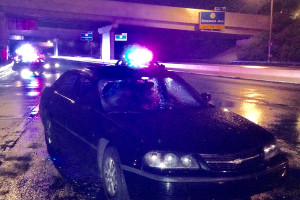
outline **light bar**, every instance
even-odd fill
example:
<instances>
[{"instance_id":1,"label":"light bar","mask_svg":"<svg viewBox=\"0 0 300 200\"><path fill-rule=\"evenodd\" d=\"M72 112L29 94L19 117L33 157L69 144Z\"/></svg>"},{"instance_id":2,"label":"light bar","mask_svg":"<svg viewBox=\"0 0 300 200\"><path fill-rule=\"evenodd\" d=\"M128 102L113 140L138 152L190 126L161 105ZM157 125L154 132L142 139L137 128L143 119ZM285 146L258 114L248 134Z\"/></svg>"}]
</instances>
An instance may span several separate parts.
<instances>
[{"instance_id":1,"label":"light bar","mask_svg":"<svg viewBox=\"0 0 300 200\"><path fill-rule=\"evenodd\" d=\"M147 67L148 64L152 61L153 57L153 55L151 51L146 48L142 47L138 45L132 45L134 46L130 47L125 51L124 58L127 62L130 67L137 68L142 68Z\"/></svg>"},{"instance_id":2,"label":"light bar","mask_svg":"<svg viewBox=\"0 0 300 200\"><path fill-rule=\"evenodd\" d=\"M25 62L32 62L39 58L38 57L36 50L32 47L33 46L29 44L25 44L23 45L19 48L16 51L16 53L22 56L22 61Z\"/></svg>"}]
</instances>

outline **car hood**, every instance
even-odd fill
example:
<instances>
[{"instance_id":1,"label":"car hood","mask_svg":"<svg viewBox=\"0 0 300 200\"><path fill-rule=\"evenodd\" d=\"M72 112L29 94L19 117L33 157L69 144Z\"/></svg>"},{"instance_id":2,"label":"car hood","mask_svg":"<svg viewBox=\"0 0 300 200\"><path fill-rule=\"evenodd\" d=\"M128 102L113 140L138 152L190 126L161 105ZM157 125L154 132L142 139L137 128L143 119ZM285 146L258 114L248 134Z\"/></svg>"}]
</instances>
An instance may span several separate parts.
<instances>
[{"instance_id":1,"label":"car hood","mask_svg":"<svg viewBox=\"0 0 300 200\"><path fill-rule=\"evenodd\" d=\"M207 109L188 109L168 110L156 111L141 113L119 113L109 114L109 117L116 125L136 139L146 151L153 150L176 151L194 153L194 152L203 153L223 154L240 152L255 148L261 147L266 139L271 136L266 130L246 119L234 113L223 111L217 108L209 108Z\"/></svg>"}]
</instances>

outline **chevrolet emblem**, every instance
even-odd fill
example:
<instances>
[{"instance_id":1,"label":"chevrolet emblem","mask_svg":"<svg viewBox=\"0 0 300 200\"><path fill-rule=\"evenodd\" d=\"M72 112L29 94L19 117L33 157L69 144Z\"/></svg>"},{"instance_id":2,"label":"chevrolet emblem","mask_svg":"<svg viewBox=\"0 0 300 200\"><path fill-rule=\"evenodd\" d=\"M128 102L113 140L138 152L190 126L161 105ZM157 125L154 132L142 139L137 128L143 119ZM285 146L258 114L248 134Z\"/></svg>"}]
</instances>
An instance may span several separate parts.
<instances>
[{"instance_id":1,"label":"chevrolet emblem","mask_svg":"<svg viewBox=\"0 0 300 200\"><path fill-rule=\"evenodd\" d=\"M237 164L241 164L243 161L243 159L236 159L232 161L232 163Z\"/></svg>"}]
</instances>

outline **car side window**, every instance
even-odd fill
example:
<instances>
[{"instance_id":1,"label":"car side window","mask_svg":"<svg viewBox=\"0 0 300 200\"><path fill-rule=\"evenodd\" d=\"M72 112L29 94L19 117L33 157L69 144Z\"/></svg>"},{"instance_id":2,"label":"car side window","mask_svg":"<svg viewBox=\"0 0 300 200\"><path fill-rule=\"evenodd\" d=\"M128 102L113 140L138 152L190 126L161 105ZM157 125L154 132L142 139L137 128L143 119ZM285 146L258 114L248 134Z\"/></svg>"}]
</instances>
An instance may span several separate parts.
<instances>
[{"instance_id":1,"label":"car side window","mask_svg":"<svg viewBox=\"0 0 300 200\"><path fill-rule=\"evenodd\" d=\"M171 106L184 106L182 105L189 106L200 106L200 104L191 94L184 85L183 85L179 83L173 79L168 77L164 79L165 85L168 92L168 97L167 104L169 104Z\"/></svg>"},{"instance_id":2,"label":"car side window","mask_svg":"<svg viewBox=\"0 0 300 200\"><path fill-rule=\"evenodd\" d=\"M75 85L78 75L76 74L66 74L66 75L61 77L61 79L57 82L56 87L57 92L58 92L62 95L66 96L67 97L72 97L73 89Z\"/></svg>"},{"instance_id":3,"label":"car side window","mask_svg":"<svg viewBox=\"0 0 300 200\"><path fill-rule=\"evenodd\" d=\"M78 79L78 87L76 88L77 92L77 101L81 104L85 105L89 105L93 106L97 105L97 101L100 101L100 99L97 93L97 90L94 90L93 84L91 80L83 76Z\"/></svg>"},{"instance_id":4,"label":"car side window","mask_svg":"<svg viewBox=\"0 0 300 200\"><path fill-rule=\"evenodd\" d=\"M99 83L99 89L102 97L101 101L104 111L131 111L152 110L158 108L160 100L159 99L159 95L157 94L156 85L155 81L147 77L143 77L146 79L131 79L123 80L109 81L101 87Z\"/></svg>"}]
</instances>

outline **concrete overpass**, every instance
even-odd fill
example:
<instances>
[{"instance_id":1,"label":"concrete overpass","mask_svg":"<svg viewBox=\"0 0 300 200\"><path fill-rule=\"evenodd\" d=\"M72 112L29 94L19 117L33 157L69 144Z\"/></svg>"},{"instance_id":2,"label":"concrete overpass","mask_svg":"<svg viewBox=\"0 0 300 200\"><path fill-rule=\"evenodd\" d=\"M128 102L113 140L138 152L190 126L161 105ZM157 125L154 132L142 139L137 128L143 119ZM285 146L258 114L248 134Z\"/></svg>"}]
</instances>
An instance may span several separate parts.
<instances>
[{"instance_id":1,"label":"concrete overpass","mask_svg":"<svg viewBox=\"0 0 300 200\"><path fill-rule=\"evenodd\" d=\"M205 10L162 6L111 1L97 0L71 0L13 0L0 0L0 48L3 49L7 46L8 34L31 35L38 35L47 38L51 37L65 38L63 37L74 38L80 38L80 33L91 30L97 30L102 36L102 58L113 58L114 34L119 25L127 25L151 27L169 29L192 31L199 31L199 12ZM267 16L226 12L225 19L225 29L219 31L222 33L229 34L254 35L269 28L269 17ZM29 19L34 21L38 25L31 30L20 30L12 28L8 28L9 19Z\"/></svg>"}]
</instances>

